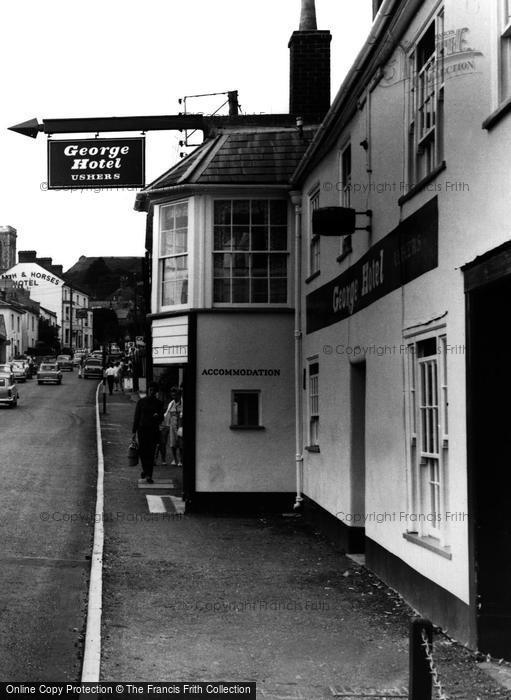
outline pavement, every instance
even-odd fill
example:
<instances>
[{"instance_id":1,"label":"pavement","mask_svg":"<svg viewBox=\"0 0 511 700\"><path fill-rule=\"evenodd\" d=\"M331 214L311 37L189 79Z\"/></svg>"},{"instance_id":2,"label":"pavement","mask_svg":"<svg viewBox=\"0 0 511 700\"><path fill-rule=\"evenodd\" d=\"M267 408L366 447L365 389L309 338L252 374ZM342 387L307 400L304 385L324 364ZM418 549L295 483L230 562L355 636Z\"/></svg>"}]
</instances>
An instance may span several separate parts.
<instances>
[{"instance_id":1,"label":"pavement","mask_svg":"<svg viewBox=\"0 0 511 700\"><path fill-rule=\"evenodd\" d=\"M107 414L100 416L105 465L105 524L101 674L101 681L257 681L257 697L273 700L379 697L408 698L408 627L414 613L404 601L360 564L345 556L293 512L249 518L183 513L181 469L156 465L153 488L139 482L140 467L129 467L127 456L136 395L116 393L108 399ZM434 658L446 697L464 699L511 698L509 665L481 658L437 631L434 636Z\"/></svg>"}]
</instances>

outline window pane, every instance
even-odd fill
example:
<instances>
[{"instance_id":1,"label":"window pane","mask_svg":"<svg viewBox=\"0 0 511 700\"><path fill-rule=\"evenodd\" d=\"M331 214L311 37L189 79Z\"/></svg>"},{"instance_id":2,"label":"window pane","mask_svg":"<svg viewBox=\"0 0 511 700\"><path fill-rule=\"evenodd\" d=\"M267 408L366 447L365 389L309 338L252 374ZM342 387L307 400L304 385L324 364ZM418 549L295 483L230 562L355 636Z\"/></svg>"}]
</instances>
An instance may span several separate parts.
<instances>
[{"instance_id":1,"label":"window pane","mask_svg":"<svg viewBox=\"0 0 511 700\"><path fill-rule=\"evenodd\" d=\"M251 205L251 225L267 225L268 221L268 200L252 200Z\"/></svg>"},{"instance_id":2,"label":"window pane","mask_svg":"<svg viewBox=\"0 0 511 700\"><path fill-rule=\"evenodd\" d=\"M222 280L224 279L214 279L214 301L220 303L231 303L230 294L231 284L230 279Z\"/></svg>"},{"instance_id":3,"label":"window pane","mask_svg":"<svg viewBox=\"0 0 511 700\"><path fill-rule=\"evenodd\" d=\"M254 303L268 303L268 278L263 277L256 279L252 279L252 296L251 301Z\"/></svg>"},{"instance_id":4,"label":"window pane","mask_svg":"<svg viewBox=\"0 0 511 700\"><path fill-rule=\"evenodd\" d=\"M233 250L249 250L250 246L250 236L248 227L240 226L233 226Z\"/></svg>"},{"instance_id":5,"label":"window pane","mask_svg":"<svg viewBox=\"0 0 511 700\"><path fill-rule=\"evenodd\" d=\"M214 254L214 278L225 277L230 277L231 271L231 254Z\"/></svg>"},{"instance_id":6,"label":"window pane","mask_svg":"<svg viewBox=\"0 0 511 700\"><path fill-rule=\"evenodd\" d=\"M249 296L249 286L250 282L249 279L237 278L232 280L232 303L247 303L250 301Z\"/></svg>"},{"instance_id":7,"label":"window pane","mask_svg":"<svg viewBox=\"0 0 511 700\"><path fill-rule=\"evenodd\" d=\"M270 221L271 225L287 225L287 203L283 200L270 200Z\"/></svg>"},{"instance_id":8,"label":"window pane","mask_svg":"<svg viewBox=\"0 0 511 700\"><path fill-rule=\"evenodd\" d=\"M231 214L232 204L231 200L224 201L218 200L214 202L214 225L230 225L232 222Z\"/></svg>"},{"instance_id":9,"label":"window pane","mask_svg":"<svg viewBox=\"0 0 511 700\"><path fill-rule=\"evenodd\" d=\"M287 277L287 256L283 255L274 254L269 256L270 260L270 277Z\"/></svg>"},{"instance_id":10,"label":"window pane","mask_svg":"<svg viewBox=\"0 0 511 700\"><path fill-rule=\"evenodd\" d=\"M233 225L248 225L250 222L250 215L249 200L233 200Z\"/></svg>"},{"instance_id":11,"label":"window pane","mask_svg":"<svg viewBox=\"0 0 511 700\"><path fill-rule=\"evenodd\" d=\"M268 277L268 255L264 254L252 254L252 277Z\"/></svg>"},{"instance_id":12,"label":"window pane","mask_svg":"<svg viewBox=\"0 0 511 700\"><path fill-rule=\"evenodd\" d=\"M232 277L249 277L249 254L233 254L233 258Z\"/></svg>"},{"instance_id":13,"label":"window pane","mask_svg":"<svg viewBox=\"0 0 511 700\"><path fill-rule=\"evenodd\" d=\"M235 392L233 396L233 424L236 425L246 427L254 427L259 426L259 392Z\"/></svg>"},{"instance_id":14,"label":"window pane","mask_svg":"<svg viewBox=\"0 0 511 700\"><path fill-rule=\"evenodd\" d=\"M231 226L215 226L214 233L214 250L231 250Z\"/></svg>"},{"instance_id":15,"label":"window pane","mask_svg":"<svg viewBox=\"0 0 511 700\"><path fill-rule=\"evenodd\" d=\"M283 279L270 279L270 303L287 303L287 280Z\"/></svg>"},{"instance_id":16,"label":"window pane","mask_svg":"<svg viewBox=\"0 0 511 700\"><path fill-rule=\"evenodd\" d=\"M268 228L264 227L257 226L252 228L252 244L251 246L252 250L268 250Z\"/></svg>"},{"instance_id":17,"label":"window pane","mask_svg":"<svg viewBox=\"0 0 511 700\"><path fill-rule=\"evenodd\" d=\"M270 230L270 250L287 250L287 227L281 226L272 226Z\"/></svg>"}]
</instances>

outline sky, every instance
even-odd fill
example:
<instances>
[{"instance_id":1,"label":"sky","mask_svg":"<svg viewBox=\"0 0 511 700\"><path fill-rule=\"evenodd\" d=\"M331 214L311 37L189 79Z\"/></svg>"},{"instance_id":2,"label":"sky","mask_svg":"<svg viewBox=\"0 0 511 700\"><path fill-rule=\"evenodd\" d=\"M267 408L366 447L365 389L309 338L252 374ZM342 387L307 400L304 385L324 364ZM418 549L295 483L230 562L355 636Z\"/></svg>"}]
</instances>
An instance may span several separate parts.
<instances>
[{"instance_id":1,"label":"sky","mask_svg":"<svg viewBox=\"0 0 511 700\"><path fill-rule=\"evenodd\" d=\"M18 250L32 249L69 269L80 256L144 255L145 215L132 210L136 191L46 191L47 136L40 133L36 140L10 131L8 127L30 119L177 114L182 109L177 100L186 95L238 90L242 113L284 113L288 112L289 58L288 40L299 23L300 0L144 0L90 0L75 3L68 0L1 2L2 47L0 77L0 225L10 225L18 230ZM316 0L318 28L332 31L332 99L368 35L371 27L371 0ZM179 161L179 131L149 132L146 137L146 183L151 181ZM225 98L221 96L188 101L188 110L209 114L222 104ZM99 134L111 138L118 134Z\"/></svg>"}]
</instances>

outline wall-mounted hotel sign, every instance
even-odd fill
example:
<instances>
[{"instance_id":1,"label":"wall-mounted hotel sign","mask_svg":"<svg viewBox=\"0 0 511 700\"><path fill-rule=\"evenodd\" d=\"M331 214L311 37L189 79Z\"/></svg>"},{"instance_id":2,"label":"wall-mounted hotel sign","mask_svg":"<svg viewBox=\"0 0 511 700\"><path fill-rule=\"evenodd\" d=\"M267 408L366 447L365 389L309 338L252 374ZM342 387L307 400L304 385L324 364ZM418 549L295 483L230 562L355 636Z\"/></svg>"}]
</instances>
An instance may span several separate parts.
<instances>
[{"instance_id":1,"label":"wall-mounted hotel sign","mask_svg":"<svg viewBox=\"0 0 511 700\"><path fill-rule=\"evenodd\" d=\"M438 206L436 197L400 223L396 228L370 248L365 255L341 275L307 295L307 330L308 334L338 322L356 313L392 291L438 266Z\"/></svg>"},{"instance_id":2,"label":"wall-mounted hotel sign","mask_svg":"<svg viewBox=\"0 0 511 700\"><path fill-rule=\"evenodd\" d=\"M98 139L48 140L48 189L78 189L140 187L145 186L145 140L142 136L137 138L107 139Z\"/></svg>"}]
</instances>

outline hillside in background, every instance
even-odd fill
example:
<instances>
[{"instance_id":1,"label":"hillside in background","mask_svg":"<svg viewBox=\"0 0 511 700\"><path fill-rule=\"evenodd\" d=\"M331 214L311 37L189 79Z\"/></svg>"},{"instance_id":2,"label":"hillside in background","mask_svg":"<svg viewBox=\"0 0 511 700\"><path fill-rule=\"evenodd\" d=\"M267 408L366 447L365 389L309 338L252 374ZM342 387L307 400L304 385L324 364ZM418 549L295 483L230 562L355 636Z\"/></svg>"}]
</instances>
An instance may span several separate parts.
<instances>
[{"instance_id":1,"label":"hillside in background","mask_svg":"<svg viewBox=\"0 0 511 700\"><path fill-rule=\"evenodd\" d=\"M93 257L81 256L77 262L65 273L67 279L81 289L86 292L95 300L107 300L122 287L134 288L142 282L142 257Z\"/></svg>"}]
</instances>

